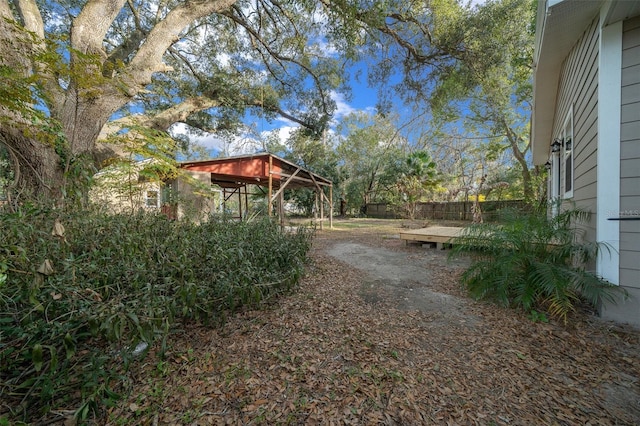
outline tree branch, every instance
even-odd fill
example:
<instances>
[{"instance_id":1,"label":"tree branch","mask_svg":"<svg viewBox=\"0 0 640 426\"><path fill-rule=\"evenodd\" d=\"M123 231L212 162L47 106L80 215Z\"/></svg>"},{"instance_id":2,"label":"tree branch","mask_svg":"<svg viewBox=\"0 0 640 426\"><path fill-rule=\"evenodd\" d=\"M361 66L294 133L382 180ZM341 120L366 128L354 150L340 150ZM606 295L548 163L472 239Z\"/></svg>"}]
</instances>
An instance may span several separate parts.
<instances>
[{"instance_id":1,"label":"tree branch","mask_svg":"<svg viewBox=\"0 0 640 426\"><path fill-rule=\"evenodd\" d=\"M14 3L26 29L36 35L41 41L45 37L43 20L35 0L18 0Z\"/></svg>"},{"instance_id":2,"label":"tree branch","mask_svg":"<svg viewBox=\"0 0 640 426\"><path fill-rule=\"evenodd\" d=\"M256 30L251 27L245 20L230 12L226 12L222 14L226 16L234 22L242 27L252 36L252 40L257 41L271 57L277 61L283 69L285 68L283 62L287 62L296 65L302 69L314 80L316 87L319 91L323 106L323 111L328 114L328 106L325 100L326 100L327 96L318 77L309 66L306 65L292 57L282 55L272 49ZM266 67L270 69L268 61L264 60ZM271 74L275 76L275 73L271 72Z\"/></svg>"},{"instance_id":3,"label":"tree branch","mask_svg":"<svg viewBox=\"0 0 640 426\"><path fill-rule=\"evenodd\" d=\"M185 121L187 117L195 112L215 107L220 106L220 101L204 97L194 97L185 100L155 115L148 115L140 114L127 116L108 122L101 131L98 139L103 141L110 135L130 125L134 124L152 128L163 131L167 131L174 123Z\"/></svg>"},{"instance_id":4,"label":"tree branch","mask_svg":"<svg viewBox=\"0 0 640 426\"><path fill-rule=\"evenodd\" d=\"M108 30L124 5L127 0L89 0L82 9L80 13L73 21L71 32L71 45L73 49L86 54L100 54L105 55L102 46L103 40Z\"/></svg>"},{"instance_id":5,"label":"tree branch","mask_svg":"<svg viewBox=\"0 0 640 426\"><path fill-rule=\"evenodd\" d=\"M51 102L49 106L55 109L61 105L61 99L60 95L62 91L58 82L57 76L51 73L48 64L36 60L46 49L44 34L44 26L41 14L35 1L31 0L18 0L14 3L18 14L23 22L24 26L15 22L13 13L6 0L0 0L0 28L0 34L4 34L7 39L0 42L0 64L7 65L25 77L29 78L36 74L39 82L46 91L46 101Z\"/></svg>"},{"instance_id":6,"label":"tree branch","mask_svg":"<svg viewBox=\"0 0 640 426\"><path fill-rule=\"evenodd\" d=\"M189 24L198 19L214 13L222 12L234 4L238 0L191 0L171 10L163 20L158 22L151 31L123 74L126 78L125 84L131 90L137 91L137 88L149 83L154 72L162 71L166 69L162 62L162 57L169 47L179 39L181 33Z\"/></svg>"},{"instance_id":7,"label":"tree branch","mask_svg":"<svg viewBox=\"0 0 640 426\"><path fill-rule=\"evenodd\" d=\"M147 35L147 31L143 27L141 23L139 14L131 0L127 0L128 5L134 18L135 25L136 29L118 46L109 54L107 61L114 64L118 61L126 62L126 59L136 50Z\"/></svg>"}]
</instances>

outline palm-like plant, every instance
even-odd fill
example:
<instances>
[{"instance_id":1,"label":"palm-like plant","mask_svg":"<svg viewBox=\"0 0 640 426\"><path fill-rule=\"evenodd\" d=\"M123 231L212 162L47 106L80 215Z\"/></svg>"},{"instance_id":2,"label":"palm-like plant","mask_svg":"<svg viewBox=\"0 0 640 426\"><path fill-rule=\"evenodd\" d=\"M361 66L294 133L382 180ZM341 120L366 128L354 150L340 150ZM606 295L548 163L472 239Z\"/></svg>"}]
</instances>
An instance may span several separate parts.
<instances>
[{"instance_id":1,"label":"palm-like plant","mask_svg":"<svg viewBox=\"0 0 640 426\"><path fill-rule=\"evenodd\" d=\"M475 224L465 229L462 236L455 239L452 255L472 252L472 265L462 274L462 280L472 297L479 299L490 299L506 306L520 307L530 312L536 309L545 309L551 316L561 319L566 323L568 314L575 310L576 304L582 299L596 306L603 301L615 303L618 288L585 268L594 261L601 250L610 251L607 245L583 241L580 224L589 220L589 212L574 207L560 211L554 217L548 217L546 211L518 212L512 211L504 213L502 221L498 224Z\"/></svg>"},{"instance_id":2,"label":"palm-like plant","mask_svg":"<svg viewBox=\"0 0 640 426\"><path fill-rule=\"evenodd\" d=\"M395 176L396 181L395 186L397 192L397 196L400 200L400 206L410 219L415 219L418 203L428 190L435 187L437 182L437 171L435 162L432 161L430 154L426 151L417 151L408 155L399 167L399 174Z\"/></svg>"}]
</instances>

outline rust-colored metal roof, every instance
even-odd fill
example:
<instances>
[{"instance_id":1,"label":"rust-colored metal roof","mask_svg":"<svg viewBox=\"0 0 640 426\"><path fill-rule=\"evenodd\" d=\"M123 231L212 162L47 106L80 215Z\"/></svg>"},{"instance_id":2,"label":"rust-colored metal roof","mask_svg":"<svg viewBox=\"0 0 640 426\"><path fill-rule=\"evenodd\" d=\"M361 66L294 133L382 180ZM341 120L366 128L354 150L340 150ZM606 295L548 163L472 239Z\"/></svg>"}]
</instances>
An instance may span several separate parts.
<instances>
[{"instance_id":1,"label":"rust-colored metal roof","mask_svg":"<svg viewBox=\"0 0 640 426\"><path fill-rule=\"evenodd\" d=\"M248 184L268 186L269 181L270 162L271 164L272 188L278 188L287 182L287 188L298 188L303 187L314 188L318 186L331 186L333 182L329 180L279 157L268 153L259 153L261 154L246 155L187 162L181 162L180 167L186 170L211 173L211 183L227 188L235 188Z\"/></svg>"}]
</instances>

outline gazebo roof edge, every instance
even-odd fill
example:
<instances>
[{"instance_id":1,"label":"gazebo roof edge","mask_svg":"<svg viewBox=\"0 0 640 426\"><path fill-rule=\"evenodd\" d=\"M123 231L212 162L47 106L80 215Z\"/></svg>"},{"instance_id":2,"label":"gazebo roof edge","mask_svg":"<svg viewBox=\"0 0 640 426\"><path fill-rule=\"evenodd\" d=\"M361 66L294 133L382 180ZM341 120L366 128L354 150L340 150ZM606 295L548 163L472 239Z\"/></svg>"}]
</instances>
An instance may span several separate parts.
<instances>
[{"instance_id":1,"label":"gazebo roof edge","mask_svg":"<svg viewBox=\"0 0 640 426\"><path fill-rule=\"evenodd\" d=\"M267 161L270 156L274 160L295 169L300 169L317 180L320 185L331 185L333 184L331 180L321 176L296 164L270 153L257 153L255 154L247 154L235 156L215 158L212 159L187 161L179 162L180 167L184 168L188 168L189 165L203 165L217 163L222 163L226 161L232 161L246 159L263 158ZM246 176L247 178L251 178L250 176Z\"/></svg>"}]
</instances>

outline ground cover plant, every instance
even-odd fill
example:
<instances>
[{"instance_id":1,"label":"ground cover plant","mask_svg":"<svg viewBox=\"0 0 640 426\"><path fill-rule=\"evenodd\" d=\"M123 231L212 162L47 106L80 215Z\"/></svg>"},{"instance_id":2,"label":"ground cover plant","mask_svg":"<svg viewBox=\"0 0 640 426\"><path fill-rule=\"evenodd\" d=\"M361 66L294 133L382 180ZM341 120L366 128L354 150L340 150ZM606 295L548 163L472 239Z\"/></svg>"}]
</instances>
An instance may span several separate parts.
<instances>
[{"instance_id":1,"label":"ground cover plant","mask_svg":"<svg viewBox=\"0 0 640 426\"><path fill-rule=\"evenodd\" d=\"M308 227L287 234L269 220L255 220L250 223L215 220L200 224L171 221L160 215L142 213L131 215L107 215L91 211L63 211L33 206L23 208L15 213L0 213L1 234L0 245L0 420L35 422L50 411L61 407L77 409L76 417L82 420L119 399L117 390L132 362L140 360L154 341L162 353L168 335L181 323L219 324L230 313L244 306L254 306L292 288L300 279L313 232Z\"/></svg>"},{"instance_id":2,"label":"ground cover plant","mask_svg":"<svg viewBox=\"0 0 640 426\"><path fill-rule=\"evenodd\" d=\"M465 228L463 235L454 241L453 256L472 253L473 262L462 275L462 281L473 298L480 299L490 299L506 306L519 307L530 313L533 320L546 320L545 312L566 322L570 313L585 301L595 307L603 301L614 303L621 294L617 287L612 285L587 268L593 265L599 252L606 256L609 248L605 245L582 240L583 226L589 219L589 213L576 207L561 209L557 206L558 213L549 217L545 209L535 209L528 211L504 211L499 223L477 224Z\"/></svg>"},{"instance_id":3,"label":"ground cover plant","mask_svg":"<svg viewBox=\"0 0 640 426\"><path fill-rule=\"evenodd\" d=\"M640 333L625 326L604 322L586 312L566 326L555 320L532 323L522 311L470 299L457 280L467 261L447 261L448 252L406 243L397 237L407 221L364 219L335 219L333 228L316 233L306 273L294 292L276 300L265 309L242 310L217 328L191 326L172 336L165 359L136 364L127 399L119 401L98 424L119 426L148 424L249 425L485 425L516 426L541 425L640 425L640 385ZM406 279L405 269L415 271L415 279Z\"/></svg>"}]
</instances>

